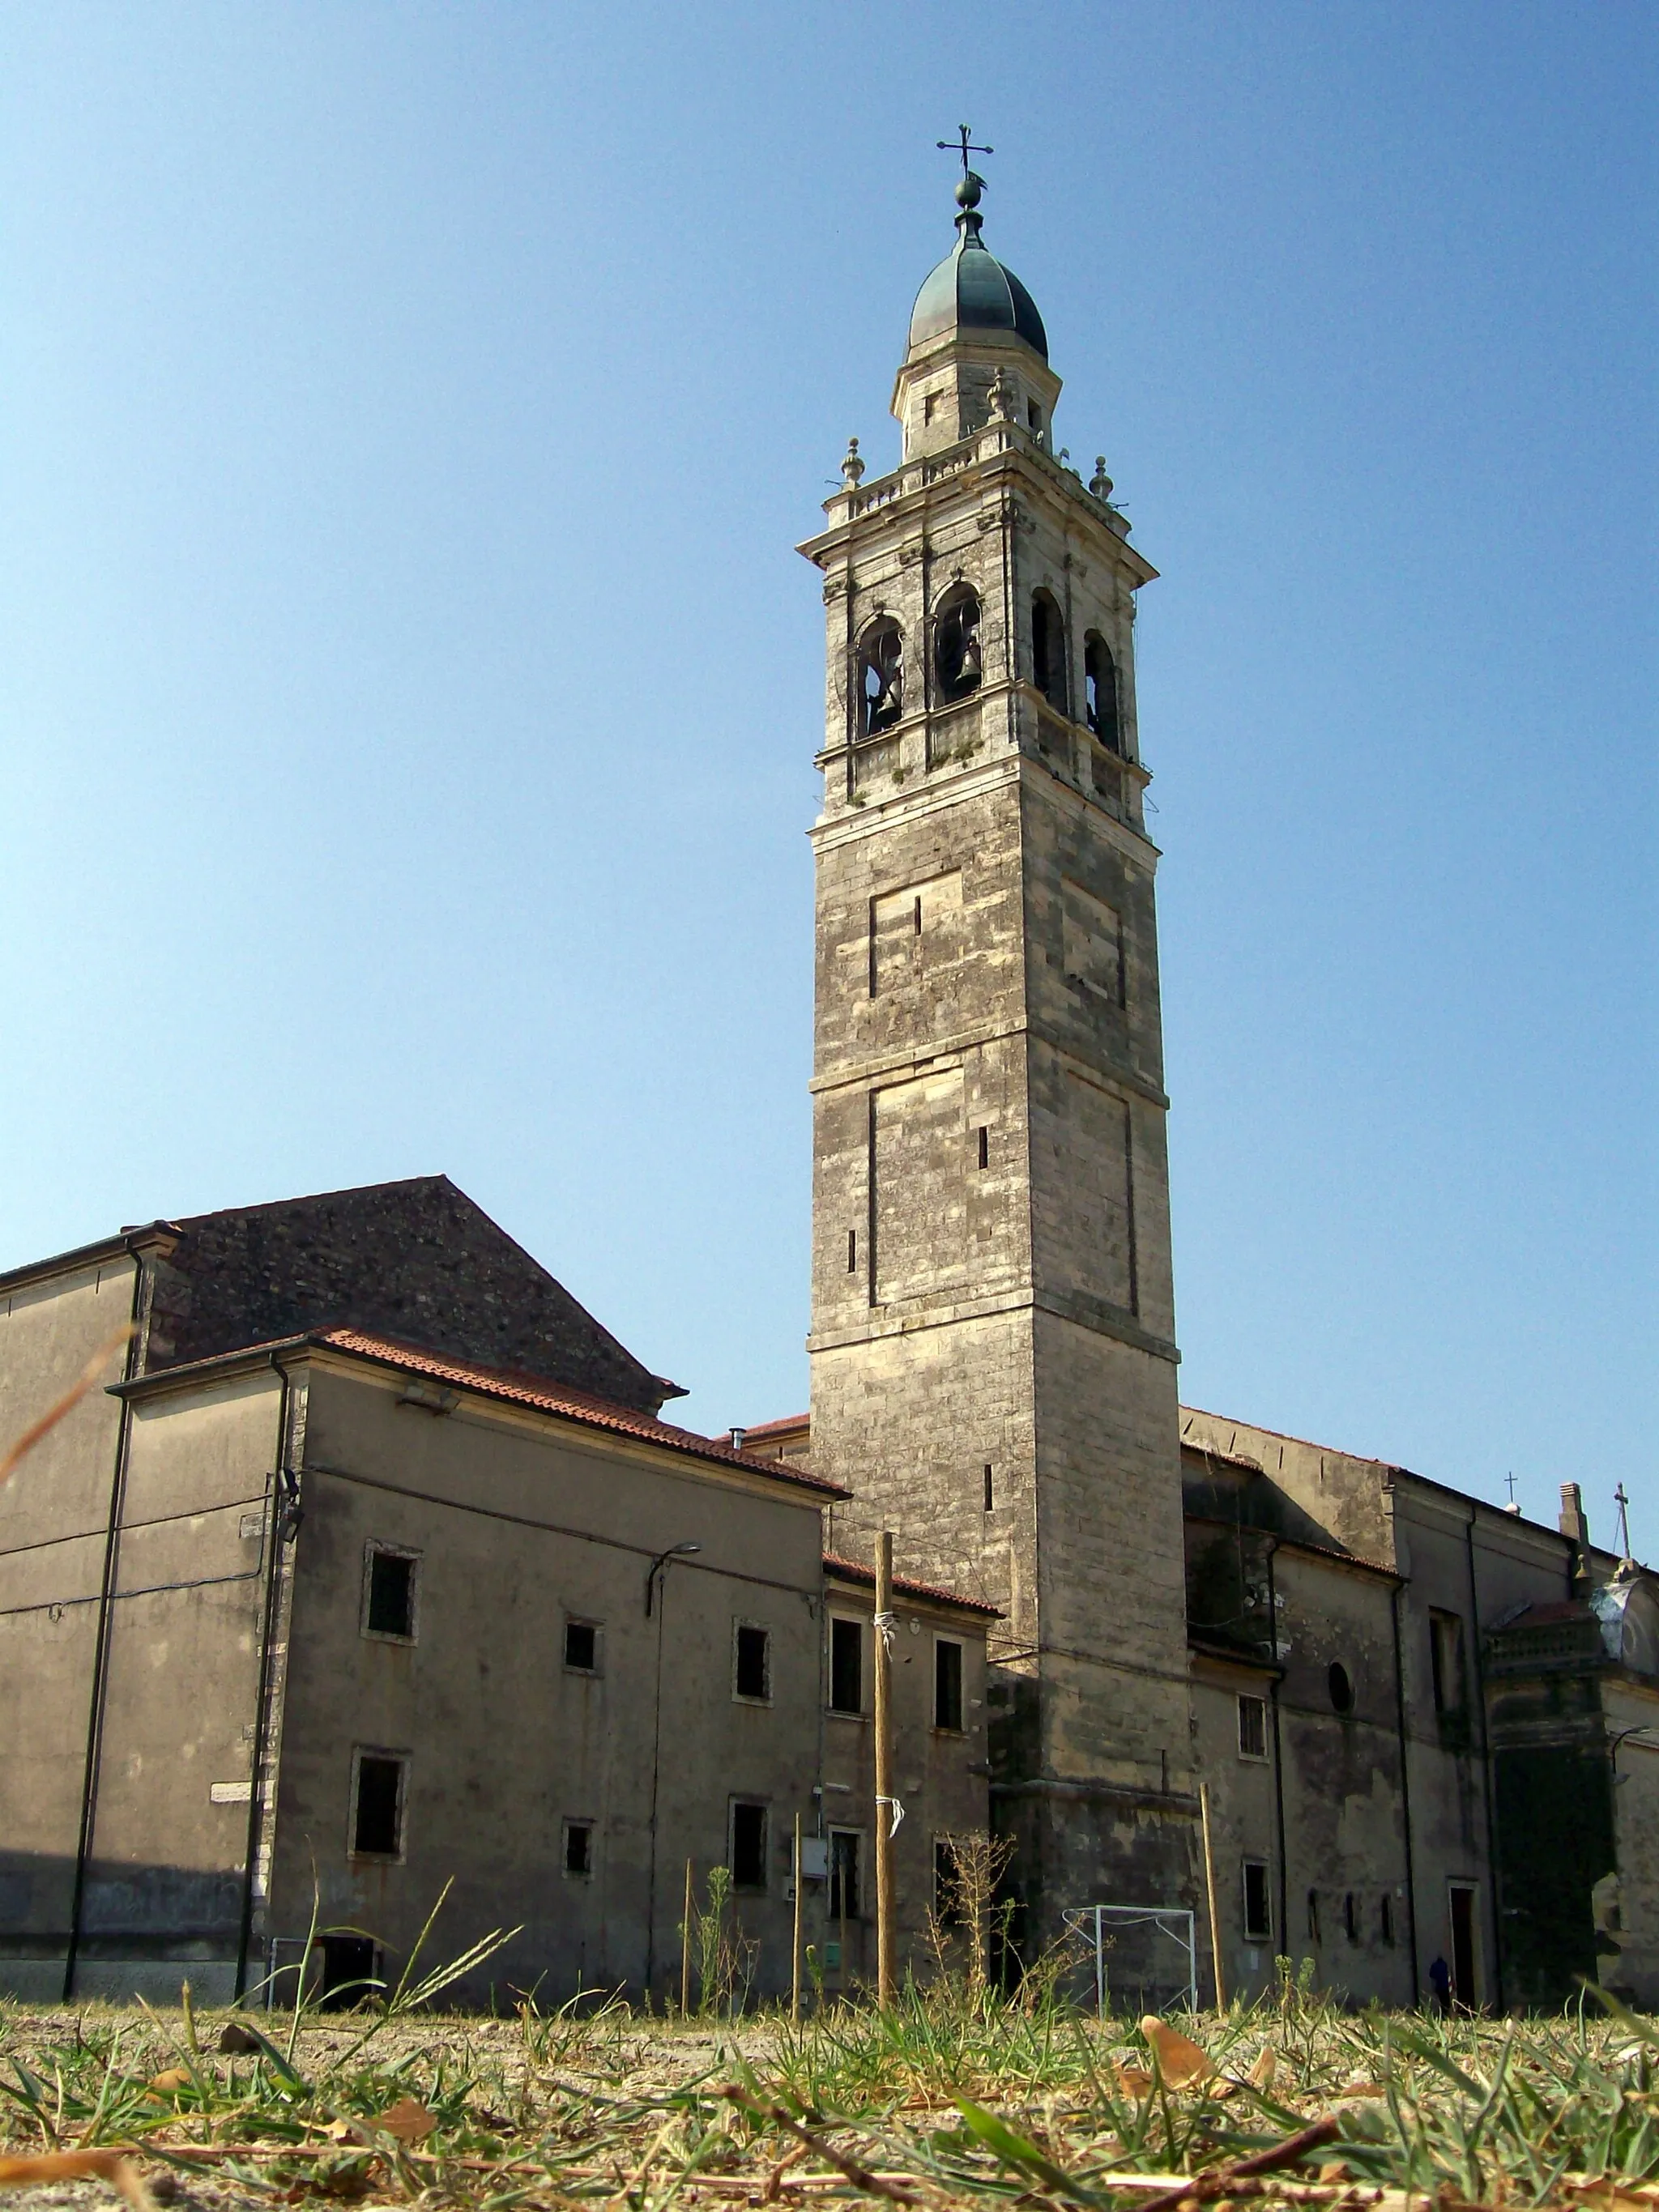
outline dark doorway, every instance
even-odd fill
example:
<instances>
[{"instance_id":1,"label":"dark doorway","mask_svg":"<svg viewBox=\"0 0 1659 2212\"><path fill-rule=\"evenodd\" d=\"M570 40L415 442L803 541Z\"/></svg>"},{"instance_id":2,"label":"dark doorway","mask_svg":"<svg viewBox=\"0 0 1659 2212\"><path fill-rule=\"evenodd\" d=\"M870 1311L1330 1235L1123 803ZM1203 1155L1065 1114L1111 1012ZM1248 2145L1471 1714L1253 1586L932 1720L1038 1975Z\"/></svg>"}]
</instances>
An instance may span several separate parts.
<instances>
[{"instance_id":1,"label":"dark doorway","mask_svg":"<svg viewBox=\"0 0 1659 2212\"><path fill-rule=\"evenodd\" d=\"M372 1939L353 1936L328 1936L319 1938L317 1947L321 1954L321 1972L318 1999L321 2009L333 2010L350 2008L377 1992L380 1985L376 1974L376 1947Z\"/></svg>"},{"instance_id":2,"label":"dark doorway","mask_svg":"<svg viewBox=\"0 0 1659 2212\"><path fill-rule=\"evenodd\" d=\"M1453 1885L1449 1891L1452 1945L1453 2002L1462 2009L1473 2010L1478 2001L1476 1979L1474 1911L1476 1893L1472 1887Z\"/></svg>"}]
</instances>

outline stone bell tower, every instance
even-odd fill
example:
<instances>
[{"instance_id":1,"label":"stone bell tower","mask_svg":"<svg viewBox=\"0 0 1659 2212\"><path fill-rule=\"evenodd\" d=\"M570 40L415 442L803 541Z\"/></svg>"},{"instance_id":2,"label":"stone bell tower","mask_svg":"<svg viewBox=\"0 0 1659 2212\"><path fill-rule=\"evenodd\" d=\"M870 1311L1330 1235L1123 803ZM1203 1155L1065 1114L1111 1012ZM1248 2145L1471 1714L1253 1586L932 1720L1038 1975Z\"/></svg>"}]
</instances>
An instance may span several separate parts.
<instances>
[{"instance_id":1,"label":"stone bell tower","mask_svg":"<svg viewBox=\"0 0 1659 2212\"><path fill-rule=\"evenodd\" d=\"M817 872L811 1430L814 1467L855 1491L849 1539L890 1524L902 1568L988 1597L1002 1607L990 1732L998 1824L1015 1838L1028 1944L1053 1933L1064 1907L1100 1901L1192 1902L1194 1855L1176 1385L1154 886L1157 851L1145 833L1133 670L1134 593L1157 573L1132 546L1103 469L1088 488L1054 451L1052 415L1060 388L1034 301L981 242L981 178L963 173L956 247L920 289L891 406L903 429L901 465L872 481L854 443L823 529L800 549L823 572L829 644L823 811L812 830Z\"/></svg>"}]
</instances>

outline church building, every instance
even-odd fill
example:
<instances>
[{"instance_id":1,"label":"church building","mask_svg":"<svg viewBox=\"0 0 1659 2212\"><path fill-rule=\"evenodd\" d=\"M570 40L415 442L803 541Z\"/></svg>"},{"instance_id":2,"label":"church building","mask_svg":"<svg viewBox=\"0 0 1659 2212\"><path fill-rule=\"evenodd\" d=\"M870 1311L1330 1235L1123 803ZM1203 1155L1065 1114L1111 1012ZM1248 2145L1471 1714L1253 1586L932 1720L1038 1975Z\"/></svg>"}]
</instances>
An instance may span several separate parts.
<instances>
[{"instance_id":1,"label":"church building","mask_svg":"<svg viewBox=\"0 0 1659 2212\"><path fill-rule=\"evenodd\" d=\"M805 555L822 576L827 654L817 868L809 1412L702 1437L663 1418L677 1391L442 1176L149 1224L0 1275L0 1449L103 1361L98 1381L0 1486L0 1987L28 1997L287 1994L296 1970L337 1993L401 1962L446 1881L459 1939L512 1929L508 1948L460 1989L620 1987L659 2003L678 1995L684 1886L725 1869L744 1990L787 1991L797 1905L826 1988L849 1990L871 1975L874 1799L868 1724L874 1636L894 1654L902 1954L917 1973L963 1933L962 1840L1006 1838L998 1963L1010 1978L1070 1928L1120 1916L1105 1983L1125 2002L1174 1999L1189 1972L1128 1942L1129 1917L1190 1932L1200 1997L1257 1996L1287 1958L1355 2000L1413 2005L1444 1978L1464 2007L1559 2005L1587 1979L1659 2004L1659 1589L1628 1545L1595 1546L1575 1480L1553 1528L1410 1471L1180 1403L1154 879L1134 654L1136 595L1154 580L1099 462L1086 485L1054 438L1060 384L1033 298L988 248L965 144L953 246L918 292L892 396L900 458L873 476L854 441ZM876 1621L871 1559L889 1528L901 1572L890 1618Z\"/></svg>"}]
</instances>

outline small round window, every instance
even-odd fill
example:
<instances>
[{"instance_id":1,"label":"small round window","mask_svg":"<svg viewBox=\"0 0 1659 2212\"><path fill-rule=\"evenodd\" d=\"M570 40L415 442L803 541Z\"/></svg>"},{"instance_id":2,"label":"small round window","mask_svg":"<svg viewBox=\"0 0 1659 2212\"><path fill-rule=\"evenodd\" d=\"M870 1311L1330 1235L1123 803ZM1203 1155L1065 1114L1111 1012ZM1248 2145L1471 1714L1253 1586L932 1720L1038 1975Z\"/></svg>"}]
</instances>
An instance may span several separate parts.
<instances>
[{"instance_id":1,"label":"small round window","mask_svg":"<svg viewBox=\"0 0 1659 2212\"><path fill-rule=\"evenodd\" d=\"M1329 1667L1328 1679L1330 1698L1334 1708L1340 1715L1352 1711L1354 1701L1353 1684L1348 1671L1340 1661L1334 1661Z\"/></svg>"}]
</instances>

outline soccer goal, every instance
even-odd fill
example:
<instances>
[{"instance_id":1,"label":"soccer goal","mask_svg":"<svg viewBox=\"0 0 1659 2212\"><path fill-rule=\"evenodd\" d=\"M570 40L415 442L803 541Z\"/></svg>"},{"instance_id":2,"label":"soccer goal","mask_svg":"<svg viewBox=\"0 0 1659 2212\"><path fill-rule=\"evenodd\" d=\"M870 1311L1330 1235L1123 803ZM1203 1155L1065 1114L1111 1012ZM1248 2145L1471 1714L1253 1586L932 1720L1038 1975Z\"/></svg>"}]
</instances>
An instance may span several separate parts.
<instances>
[{"instance_id":1,"label":"soccer goal","mask_svg":"<svg viewBox=\"0 0 1659 2212\"><path fill-rule=\"evenodd\" d=\"M1112 2000L1137 2013L1160 2012L1183 2002L1194 2012L1199 2008L1194 1914L1188 1909L1099 1903L1066 1911L1065 1923L1083 1938L1091 1959L1097 2015L1103 2018Z\"/></svg>"}]
</instances>

